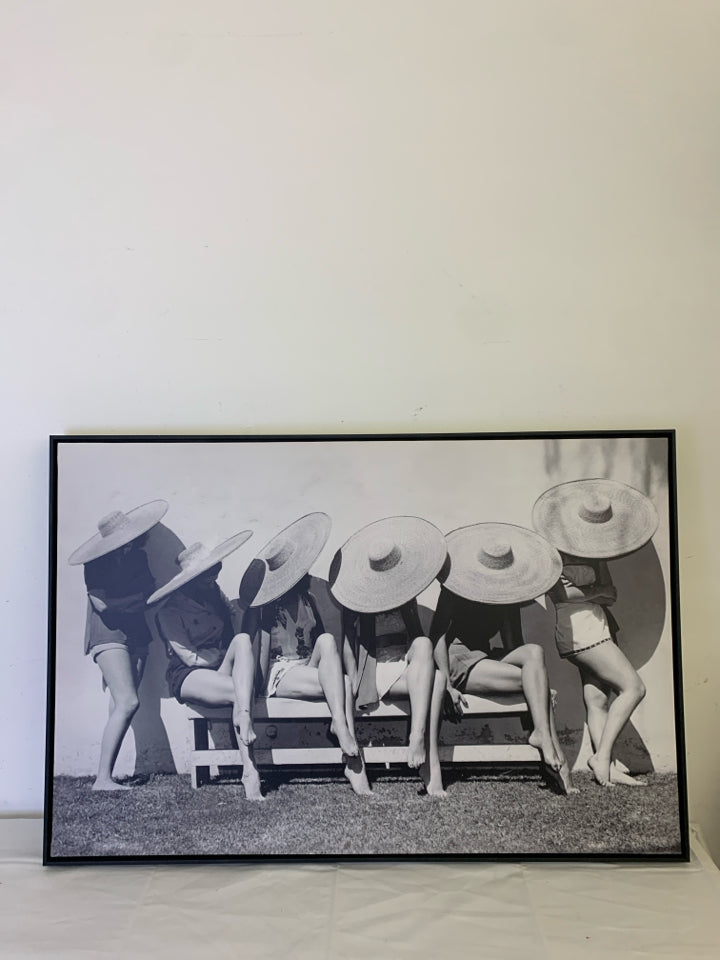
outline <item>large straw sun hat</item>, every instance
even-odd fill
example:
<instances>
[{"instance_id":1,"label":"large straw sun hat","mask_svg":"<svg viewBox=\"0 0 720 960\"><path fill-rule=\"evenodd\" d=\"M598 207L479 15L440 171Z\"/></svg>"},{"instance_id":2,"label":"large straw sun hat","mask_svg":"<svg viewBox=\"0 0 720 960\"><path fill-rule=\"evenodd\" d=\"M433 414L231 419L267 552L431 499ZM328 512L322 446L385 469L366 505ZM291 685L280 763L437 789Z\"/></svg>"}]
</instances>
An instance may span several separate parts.
<instances>
[{"instance_id":1,"label":"large straw sun hat","mask_svg":"<svg viewBox=\"0 0 720 960\"><path fill-rule=\"evenodd\" d=\"M324 547L331 529L331 518L323 512L315 512L297 519L268 542L253 560L243 576L239 590L240 600L243 605L257 607L271 602L281 597L296 585L306 575Z\"/></svg>"},{"instance_id":2,"label":"large straw sun hat","mask_svg":"<svg viewBox=\"0 0 720 960\"><path fill-rule=\"evenodd\" d=\"M73 552L67 561L72 565L84 564L107 554L129 543L149 530L162 519L170 505L164 500L154 500L131 510L126 513L118 510L112 512L100 519L97 525L98 532Z\"/></svg>"},{"instance_id":3,"label":"large straw sun hat","mask_svg":"<svg viewBox=\"0 0 720 960\"><path fill-rule=\"evenodd\" d=\"M181 569L173 578L154 592L148 599L147 603L151 604L165 597L217 564L245 543L252 535L251 531L245 530L227 539L212 549L208 549L201 543L197 542L180 552L177 559Z\"/></svg>"},{"instance_id":4,"label":"large straw sun hat","mask_svg":"<svg viewBox=\"0 0 720 960\"><path fill-rule=\"evenodd\" d=\"M562 567L561 558L553 546L532 530L506 523L486 522L456 529L447 535L449 566L440 579L446 588L459 596L469 600L491 604L509 604L527 602L547 592L558 580Z\"/></svg>"},{"instance_id":5,"label":"large straw sun hat","mask_svg":"<svg viewBox=\"0 0 720 960\"><path fill-rule=\"evenodd\" d=\"M447 557L447 545L441 531L428 521L415 516L396 516L374 522L355 533L334 556L330 573L330 586L333 596L346 608L361 613L378 613L396 608L416 597L433 581L440 571Z\"/></svg>"},{"instance_id":6,"label":"large straw sun hat","mask_svg":"<svg viewBox=\"0 0 720 960\"><path fill-rule=\"evenodd\" d=\"M565 554L591 559L609 559L627 554L641 547L651 539L657 528L658 516L654 506L648 497L631 486L614 480L593 478L567 482L553 487L543 493L535 503L532 514L534 528Z\"/></svg>"}]
</instances>

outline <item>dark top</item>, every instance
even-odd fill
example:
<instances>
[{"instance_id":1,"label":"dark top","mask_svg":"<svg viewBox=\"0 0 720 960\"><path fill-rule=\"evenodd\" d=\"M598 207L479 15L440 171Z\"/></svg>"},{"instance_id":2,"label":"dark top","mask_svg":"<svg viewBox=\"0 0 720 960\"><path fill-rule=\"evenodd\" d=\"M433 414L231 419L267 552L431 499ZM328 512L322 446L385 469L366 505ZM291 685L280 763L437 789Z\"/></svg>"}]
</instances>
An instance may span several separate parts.
<instances>
[{"instance_id":1,"label":"dark top","mask_svg":"<svg viewBox=\"0 0 720 960\"><path fill-rule=\"evenodd\" d=\"M126 551L119 549L84 564L84 575L88 596L98 599L105 608L100 611L92 604L86 634L86 650L102 639L110 638L107 631L120 631L136 643L149 643L150 637L145 617L146 599L160 586L167 582L179 572L178 555L184 548L182 541L168 528L161 524L157 524Z\"/></svg>"},{"instance_id":2,"label":"dark top","mask_svg":"<svg viewBox=\"0 0 720 960\"><path fill-rule=\"evenodd\" d=\"M445 633L448 646L455 641L461 643L470 650L478 650L489 656L492 650L491 641L499 632L504 647L511 649L523 642L522 637L521 612L519 604L503 605L493 605L464 599L442 588L431 626L431 639L435 642Z\"/></svg>"},{"instance_id":3,"label":"dark top","mask_svg":"<svg viewBox=\"0 0 720 960\"><path fill-rule=\"evenodd\" d=\"M230 643L234 636L242 630L240 609L222 593L216 582L201 590L196 590L190 584L173 592L164 603L159 604L152 612L155 627L167 650L171 665L180 663L190 667L204 667L215 669L220 666Z\"/></svg>"}]
</instances>

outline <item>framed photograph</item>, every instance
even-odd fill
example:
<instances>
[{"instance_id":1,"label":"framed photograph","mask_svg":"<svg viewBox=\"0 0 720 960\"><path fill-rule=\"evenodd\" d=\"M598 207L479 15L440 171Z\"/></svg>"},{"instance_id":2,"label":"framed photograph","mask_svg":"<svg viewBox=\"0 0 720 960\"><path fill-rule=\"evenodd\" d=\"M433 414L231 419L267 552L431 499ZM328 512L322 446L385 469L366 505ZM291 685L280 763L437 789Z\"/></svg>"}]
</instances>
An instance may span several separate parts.
<instances>
[{"instance_id":1,"label":"framed photograph","mask_svg":"<svg viewBox=\"0 0 720 960\"><path fill-rule=\"evenodd\" d=\"M669 431L345 436L75 436L51 438L49 658L44 862L51 864L104 861L308 859L689 859L679 626L674 433Z\"/></svg>"}]
</instances>

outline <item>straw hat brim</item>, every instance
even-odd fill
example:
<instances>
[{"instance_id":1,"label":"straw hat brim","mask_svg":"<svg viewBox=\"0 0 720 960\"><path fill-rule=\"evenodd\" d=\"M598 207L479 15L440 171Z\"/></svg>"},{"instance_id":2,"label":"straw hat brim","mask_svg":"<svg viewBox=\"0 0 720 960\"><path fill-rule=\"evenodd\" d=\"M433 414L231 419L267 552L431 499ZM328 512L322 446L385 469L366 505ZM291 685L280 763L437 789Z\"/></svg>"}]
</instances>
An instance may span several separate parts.
<instances>
[{"instance_id":1,"label":"straw hat brim","mask_svg":"<svg viewBox=\"0 0 720 960\"><path fill-rule=\"evenodd\" d=\"M169 508L169 504L163 500L154 500L129 511L125 515L128 522L106 536L99 532L75 550L68 559L68 563L72 565L84 564L105 555L129 543L149 530L163 518Z\"/></svg>"},{"instance_id":2,"label":"straw hat brim","mask_svg":"<svg viewBox=\"0 0 720 960\"><path fill-rule=\"evenodd\" d=\"M214 566L240 547L252 536L252 531L245 530L227 539L203 556L200 561L192 564L183 569L169 581L158 589L148 598L147 603L151 604L167 596Z\"/></svg>"},{"instance_id":3,"label":"straw hat brim","mask_svg":"<svg viewBox=\"0 0 720 960\"><path fill-rule=\"evenodd\" d=\"M526 528L506 523L487 522L464 527L447 534L449 565L440 578L446 589L468 600L490 604L511 604L528 602L547 592L559 579L562 567L561 559L556 549L537 533ZM490 544L505 543L512 551L512 558L508 566L500 568L487 567L481 560L481 551Z\"/></svg>"},{"instance_id":4,"label":"straw hat brim","mask_svg":"<svg viewBox=\"0 0 720 960\"><path fill-rule=\"evenodd\" d=\"M240 583L239 596L243 606L258 607L277 600L294 587L306 575L326 544L332 525L330 517L324 512L314 512L300 518L285 528L268 542L251 562ZM273 570L267 563L280 551L288 548L292 551L287 560Z\"/></svg>"},{"instance_id":5,"label":"straw hat brim","mask_svg":"<svg viewBox=\"0 0 720 960\"><path fill-rule=\"evenodd\" d=\"M618 481L601 478L594 478L567 482L553 487L543 493L533 507L532 518L534 528L563 553L589 559L610 559L631 553L646 544L653 537L658 525L658 515L653 503L645 494L628 485ZM579 512L588 497L606 496L612 508L612 516L605 522L590 522L582 518Z\"/></svg>"},{"instance_id":6,"label":"straw hat brim","mask_svg":"<svg viewBox=\"0 0 720 960\"><path fill-rule=\"evenodd\" d=\"M442 568L447 556L447 545L441 531L430 522L414 516L397 516L383 519L370 524L354 534L335 554L330 571L330 588L335 599L347 609L361 613L378 613L394 609L415 598L432 583ZM370 551L380 540L390 542L399 548L399 560L390 570L374 570L370 564Z\"/></svg>"}]
</instances>

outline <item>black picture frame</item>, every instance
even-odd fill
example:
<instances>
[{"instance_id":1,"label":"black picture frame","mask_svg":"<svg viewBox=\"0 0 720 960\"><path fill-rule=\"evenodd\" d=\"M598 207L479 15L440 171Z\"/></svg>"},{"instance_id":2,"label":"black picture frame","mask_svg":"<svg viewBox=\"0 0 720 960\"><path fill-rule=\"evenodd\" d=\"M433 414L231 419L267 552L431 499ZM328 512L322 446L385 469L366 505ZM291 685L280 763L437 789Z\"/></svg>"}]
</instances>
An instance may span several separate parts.
<instances>
[{"instance_id":1,"label":"black picture frame","mask_svg":"<svg viewBox=\"0 0 720 960\"><path fill-rule=\"evenodd\" d=\"M75 435L50 437L49 599L44 864L181 861L528 860L688 861L689 848L680 633L675 430L454 433L223 435ZM261 528L231 562L233 583L271 531L312 510L326 510L334 522L329 540L310 573L327 586L330 557L357 528L383 516L418 513L418 503L438 504L422 513L443 531L492 520L530 527L533 499L555 484L590 477L619 479L651 495L661 522L648 546L609 564L630 589L623 605L626 621L638 628L623 649L647 677L642 729L632 750L649 761L647 787L603 789L580 765L574 775L580 793L557 796L528 764L516 771L497 761L448 763L450 785L446 800L419 794L420 783L391 760L388 766L368 764L371 779L383 787L380 803L336 792L345 785L336 764L302 767L315 777L302 776L293 764L260 768L274 795L263 805L247 802L232 764L225 779L193 791L176 755L162 711L175 711L172 733L188 755L192 725L199 751L208 732L205 721L178 723L183 706L163 692L161 645L156 636L142 684L152 684L155 712L142 721L148 729L158 722L165 732L164 752L154 773L152 742L143 754L135 732L134 771L141 756L144 772L137 787L125 794L90 791L105 715L100 672L81 651L85 598L82 568L66 564L71 551L93 534L99 516L161 497L171 503L167 521L186 544L198 536L222 538L245 528ZM588 731L574 728L583 711L579 673L547 641L552 604L533 601L537 635L525 640L542 646L550 680L573 707L557 711L559 739L574 762L587 750ZM487 728L502 720L505 742L511 746L527 735L505 730L518 719L511 710L508 718L485 716L469 740L488 739ZM428 829L408 847L400 835L407 821L424 823ZM286 717L269 717L276 736L303 725ZM160 837L148 825L174 819L174 827ZM308 789L318 801L309 805L321 822L309 821ZM526 815L508 821L516 799ZM337 823L346 825L347 842L338 843ZM242 499L252 477L252 510ZM387 736L402 739L404 719ZM258 847L260 833L273 839ZM386 827L396 821L394 841ZM291 830L296 808L301 823ZM342 469L332 466L342 451ZM264 828L253 834L253 820Z\"/></svg>"}]
</instances>

